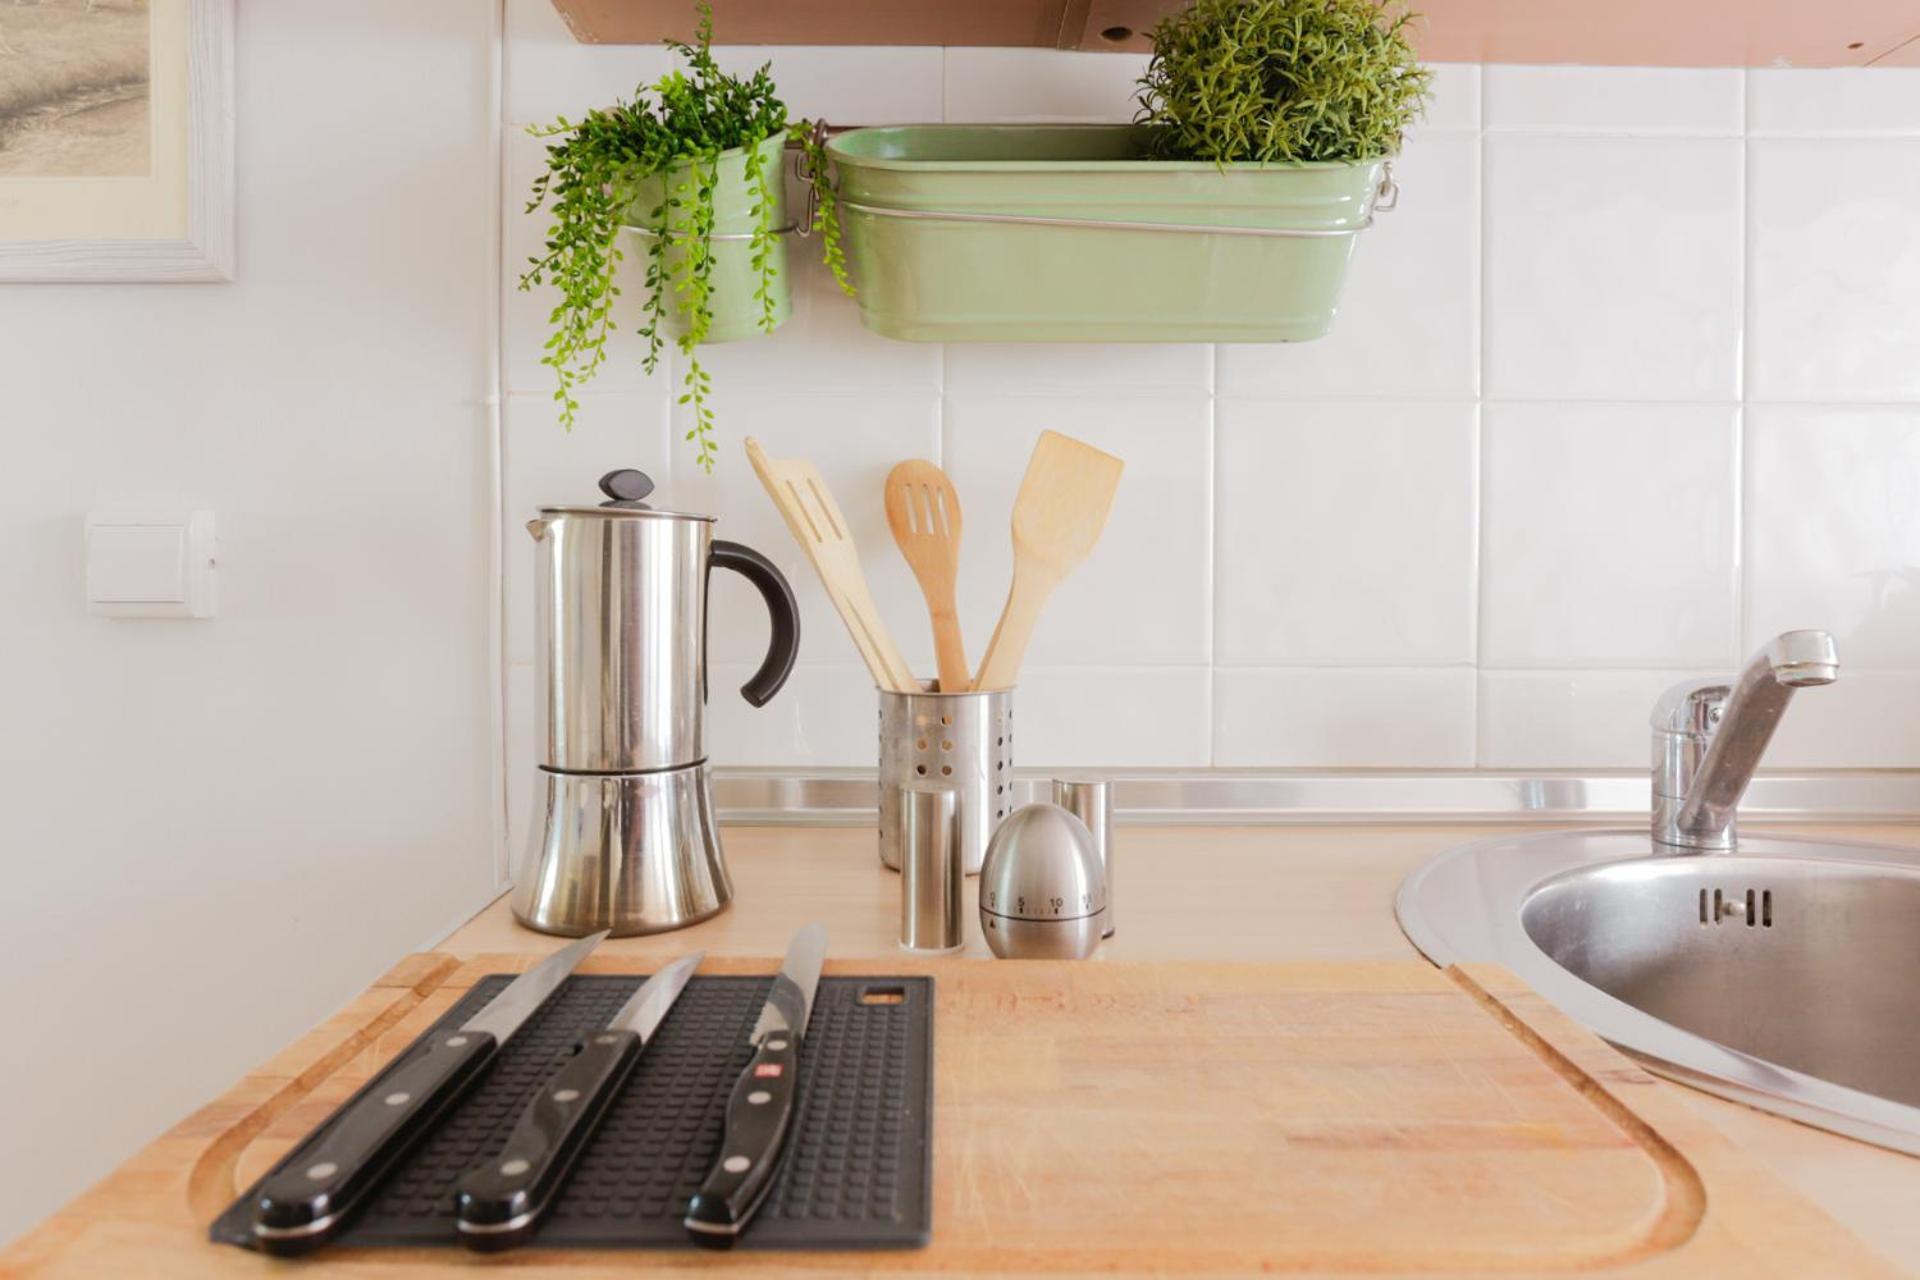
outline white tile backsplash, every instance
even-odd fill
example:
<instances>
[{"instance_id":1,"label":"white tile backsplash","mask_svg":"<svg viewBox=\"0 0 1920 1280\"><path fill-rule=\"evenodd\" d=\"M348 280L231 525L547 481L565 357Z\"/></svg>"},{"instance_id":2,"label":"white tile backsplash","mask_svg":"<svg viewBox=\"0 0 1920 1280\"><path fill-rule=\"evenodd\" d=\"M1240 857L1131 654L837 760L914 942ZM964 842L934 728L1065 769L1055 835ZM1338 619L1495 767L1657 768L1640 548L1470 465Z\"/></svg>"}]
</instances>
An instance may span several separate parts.
<instances>
[{"instance_id":1,"label":"white tile backsplash","mask_svg":"<svg viewBox=\"0 0 1920 1280\"><path fill-rule=\"evenodd\" d=\"M1744 647L1751 649L1782 630L1820 626L1834 633L1847 677L1866 667L1920 671L1920 406L1901 410L1756 406L1746 412L1746 580L1748 619Z\"/></svg>"},{"instance_id":2,"label":"white tile backsplash","mask_svg":"<svg viewBox=\"0 0 1920 1280\"><path fill-rule=\"evenodd\" d=\"M1189 392L1203 397L1211 392L1216 348L1203 344L1150 344L956 343L946 348L945 386L957 394L1057 394L1063 386L1084 387L1106 394L1160 391Z\"/></svg>"},{"instance_id":3,"label":"white tile backsplash","mask_svg":"<svg viewBox=\"0 0 1920 1280\"><path fill-rule=\"evenodd\" d=\"M966 530L957 593L970 661L977 665L1005 599L1013 565L1009 513L1040 431L1051 428L1123 458L1126 467L1097 551L1055 590L1030 644L1026 661L1033 666L1095 666L1205 664L1210 658L1212 451L1210 403L1204 394L1104 398L1091 392L1079 397L981 397L952 392L946 402L943 463L961 495Z\"/></svg>"},{"instance_id":4,"label":"white tile backsplash","mask_svg":"<svg viewBox=\"0 0 1920 1280\"><path fill-rule=\"evenodd\" d=\"M1223 401L1217 409L1215 624L1215 660L1233 665L1468 665L1474 660L1474 579L1477 473L1476 410L1471 404Z\"/></svg>"},{"instance_id":5,"label":"white tile backsplash","mask_svg":"<svg viewBox=\"0 0 1920 1280\"><path fill-rule=\"evenodd\" d=\"M1474 764L1474 672L1466 669L1264 669L1220 668L1214 672L1215 765L1231 767L1389 767L1464 768Z\"/></svg>"},{"instance_id":6,"label":"white tile backsplash","mask_svg":"<svg viewBox=\"0 0 1920 1280\"><path fill-rule=\"evenodd\" d=\"M1489 769L1646 768L1650 761L1650 715L1657 698L1667 689L1701 671L1671 670L1481 671L1479 682L1478 766Z\"/></svg>"},{"instance_id":7,"label":"white tile backsplash","mask_svg":"<svg viewBox=\"0 0 1920 1280\"><path fill-rule=\"evenodd\" d=\"M1477 64L1442 63L1431 65L1432 77L1429 100L1423 114L1413 127L1417 130L1451 130L1478 131L1481 121L1482 87L1482 68Z\"/></svg>"},{"instance_id":8,"label":"white tile backsplash","mask_svg":"<svg viewBox=\"0 0 1920 1280\"><path fill-rule=\"evenodd\" d=\"M1799 691L1768 750L1767 766L1777 769L1842 768L1913 768L1920 759L1920 673L1848 669L1843 648L1842 677L1832 685Z\"/></svg>"},{"instance_id":9,"label":"white tile backsplash","mask_svg":"<svg viewBox=\"0 0 1920 1280\"><path fill-rule=\"evenodd\" d=\"M1920 137L1905 139L1757 140L1749 143L1752 253L1750 275L1751 343L1746 394L1759 401L1920 401Z\"/></svg>"},{"instance_id":10,"label":"white tile backsplash","mask_svg":"<svg viewBox=\"0 0 1920 1280\"><path fill-rule=\"evenodd\" d=\"M1437 66L1435 99L1394 164L1402 203L1360 238L1333 336L1288 345L910 344L869 335L816 261L816 241L792 242L793 317L776 336L709 348L722 457L714 478L693 469L671 367L650 381L637 368L637 289L622 301L626 327L570 438L554 426L550 372L538 363L551 295L506 298L506 658L525 676L532 622L519 527L540 500L586 490L611 465L657 468L664 502L717 514L718 531L773 555L803 600L803 657L788 689L761 711L736 696L766 641L758 596L726 574L714 578L712 749L720 764L860 768L873 760L872 682L739 450L744 436L818 463L850 518L884 620L917 668L932 668L924 604L883 523L880 478L901 458L938 458L959 483L967 519L960 598L970 655L977 662L1004 599L1010 566L1009 505L1037 433L1051 427L1118 453L1129 464L1106 536L1045 612L1020 687L1023 766L1287 768L1642 768L1649 706L1669 682L1733 667L1771 633L1798 625L1834 629L1846 674L1796 700L1770 760L1781 767L1920 767L1920 229L1920 73L1505 67ZM719 49L731 69L771 60L792 110L840 123L1128 120L1144 58L1041 49ZM507 125L606 103L669 65L659 49L575 44L545 0L508 0ZM510 265L538 250L546 222L520 212L542 144L514 135L504 210ZM524 736L524 695L508 700L509 747Z\"/></svg>"},{"instance_id":11,"label":"white tile backsplash","mask_svg":"<svg viewBox=\"0 0 1920 1280\"><path fill-rule=\"evenodd\" d=\"M1380 215L1357 247L1331 335L1313 343L1228 345L1219 348L1218 384L1221 394L1298 397L1363 396L1471 399L1478 391L1480 360L1478 313L1480 280L1480 141L1473 132L1416 132L1393 167L1400 195L1397 207Z\"/></svg>"},{"instance_id":12,"label":"white tile backsplash","mask_svg":"<svg viewBox=\"0 0 1920 1280\"><path fill-rule=\"evenodd\" d=\"M874 682L844 639L839 644L811 647L811 653L826 660L797 665L783 688L764 707L754 708L738 693L741 686L757 671L757 663L716 662L711 669L706 731L711 762L721 766L760 766L873 767L877 761L878 703ZM803 647L811 639L803 630Z\"/></svg>"},{"instance_id":13,"label":"white tile backsplash","mask_svg":"<svg viewBox=\"0 0 1920 1280\"><path fill-rule=\"evenodd\" d=\"M1209 763L1212 741L1209 688L1215 673L1204 667L1052 667L1034 664L1023 671L1015 696L1015 716L1022 730L1014 762L1021 768L1044 766L1096 768L1203 767Z\"/></svg>"},{"instance_id":14,"label":"white tile backsplash","mask_svg":"<svg viewBox=\"0 0 1920 1280\"><path fill-rule=\"evenodd\" d=\"M1490 134L1486 141L1486 391L1493 397L1598 400L1732 400L1738 396L1742 290L1742 152L1738 139L1588 137L1568 135Z\"/></svg>"},{"instance_id":15,"label":"white tile backsplash","mask_svg":"<svg viewBox=\"0 0 1920 1280\"><path fill-rule=\"evenodd\" d=\"M1738 69L1643 68L1500 65L1485 68L1483 75L1487 130L1620 135L1674 134L1736 136L1743 130L1744 74Z\"/></svg>"},{"instance_id":16,"label":"white tile backsplash","mask_svg":"<svg viewBox=\"0 0 1920 1280\"><path fill-rule=\"evenodd\" d=\"M1489 667L1626 666L1666 667L1731 661L1736 629L1736 410L1726 406L1493 404L1484 409L1483 629L1480 660Z\"/></svg>"},{"instance_id":17,"label":"white tile backsplash","mask_svg":"<svg viewBox=\"0 0 1920 1280\"><path fill-rule=\"evenodd\" d=\"M1138 106L1133 94L1148 62L1144 54L1086 53L1040 49L954 48L946 51L944 92L945 118L949 122L1030 123L1126 122L1132 120Z\"/></svg>"},{"instance_id":18,"label":"white tile backsplash","mask_svg":"<svg viewBox=\"0 0 1920 1280\"><path fill-rule=\"evenodd\" d=\"M1753 136L1894 135L1920 136L1920 68L1847 68L1791 71L1765 70L1750 72L1748 122Z\"/></svg>"}]
</instances>

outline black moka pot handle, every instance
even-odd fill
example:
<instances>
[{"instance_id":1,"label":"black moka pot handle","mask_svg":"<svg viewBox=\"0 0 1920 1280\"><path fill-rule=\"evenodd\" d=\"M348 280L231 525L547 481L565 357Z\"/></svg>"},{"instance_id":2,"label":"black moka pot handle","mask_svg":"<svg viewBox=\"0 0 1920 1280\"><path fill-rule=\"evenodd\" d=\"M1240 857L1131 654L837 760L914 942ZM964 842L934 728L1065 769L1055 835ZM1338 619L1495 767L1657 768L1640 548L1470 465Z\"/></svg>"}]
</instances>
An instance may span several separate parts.
<instances>
[{"instance_id":1,"label":"black moka pot handle","mask_svg":"<svg viewBox=\"0 0 1920 1280\"><path fill-rule=\"evenodd\" d=\"M773 563L762 554L740 543L716 539L711 545L709 566L730 569L741 574L758 589L766 604L771 619L771 634L768 652L759 669L741 688L741 695L754 707L763 706L774 697L787 680L797 659L800 625L796 600L789 582Z\"/></svg>"}]
</instances>

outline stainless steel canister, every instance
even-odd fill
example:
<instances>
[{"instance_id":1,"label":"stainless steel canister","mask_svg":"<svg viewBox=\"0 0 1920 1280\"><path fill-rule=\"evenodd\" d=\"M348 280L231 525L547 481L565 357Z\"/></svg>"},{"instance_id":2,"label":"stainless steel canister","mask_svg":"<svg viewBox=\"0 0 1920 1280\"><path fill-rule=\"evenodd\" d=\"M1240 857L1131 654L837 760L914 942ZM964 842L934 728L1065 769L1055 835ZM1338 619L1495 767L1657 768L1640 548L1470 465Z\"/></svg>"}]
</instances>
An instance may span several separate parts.
<instances>
[{"instance_id":1,"label":"stainless steel canister","mask_svg":"<svg viewBox=\"0 0 1920 1280\"><path fill-rule=\"evenodd\" d=\"M902 902L899 944L905 950L919 952L951 952L964 945L962 901L963 871L954 791L936 790L906 790L900 797L905 821L901 882Z\"/></svg>"},{"instance_id":2,"label":"stainless steel canister","mask_svg":"<svg viewBox=\"0 0 1920 1280\"><path fill-rule=\"evenodd\" d=\"M1106 901L1102 938L1112 937L1115 933L1112 841L1111 828L1111 783L1105 780L1083 776L1056 777L1052 782L1052 803L1072 813L1082 821L1091 836L1106 879Z\"/></svg>"},{"instance_id":3,"label":"stainless steel canister","mask_svg":"<svg viewBox=\"0 0 1920 1280\"><path fill-rule=\"evenodd\" d=\"M906 826L902 792L940 790L953 792L963 869L968 876L979 873L994 826L1014 808L1013 775L1014 724L1011 689L945 694L932 682L921 693L880 692L879 734L880 858L885 865L898 871L903 865Z\"/></svg>"}]
</instances>

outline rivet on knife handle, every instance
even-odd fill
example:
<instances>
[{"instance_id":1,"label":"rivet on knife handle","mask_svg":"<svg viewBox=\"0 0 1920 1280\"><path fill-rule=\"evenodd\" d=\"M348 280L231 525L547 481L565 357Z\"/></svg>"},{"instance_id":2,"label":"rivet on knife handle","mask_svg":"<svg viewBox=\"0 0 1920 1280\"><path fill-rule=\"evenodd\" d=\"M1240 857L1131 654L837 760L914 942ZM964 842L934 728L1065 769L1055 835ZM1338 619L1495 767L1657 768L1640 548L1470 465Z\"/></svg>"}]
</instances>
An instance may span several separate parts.
<instances>
[{"instance_id":1,"label":"rivet on knife handle","mask_svg":"<svg viewBox=\"0 0 1920 1280\"><path fill-rule=\"evenodd\" d=\"M493 1057L499 1042L486 1032L461 1029L437 1033L424 1051L399 1061L334 1122L308 1140L260 1188L254 1211L253 1232L263 1251L283 1255L303 1253L329 1240L387 1169L431 1121Z\"/></svg>"},{"instance_id":2,"label":"rivet on knife handle","mask_svg":"<svg viewBox=\"0 0 1920 1280\"><path fill-rule=\"evenodd\" d=\"M797 1089L798 1036L778 1032L766 1038L735 1085L725 1113L725 1130L718 1159L709 1175L691 1201L684 1225L697 1242L715 1247L730 1247L768 1192L794 1108Z\"/></svg>"},{"instance_id":3,"label":"rivet on knife handle","mask_svg":"<svg viewBox=\"0 0 1920 1280\"><path fill-rule=\"evenodd\" d=\"M456 1223L464 1244L486 1252L521 1244L531 1233L594 1130L600 1118L640 1058L642 1038L632 1031L607 1029L591 1032L577 1041L566 1064L542 1085L542 1091L525 1111L497 1156L467 1173L456 1188Z\"/></svg>"}]
</instances>

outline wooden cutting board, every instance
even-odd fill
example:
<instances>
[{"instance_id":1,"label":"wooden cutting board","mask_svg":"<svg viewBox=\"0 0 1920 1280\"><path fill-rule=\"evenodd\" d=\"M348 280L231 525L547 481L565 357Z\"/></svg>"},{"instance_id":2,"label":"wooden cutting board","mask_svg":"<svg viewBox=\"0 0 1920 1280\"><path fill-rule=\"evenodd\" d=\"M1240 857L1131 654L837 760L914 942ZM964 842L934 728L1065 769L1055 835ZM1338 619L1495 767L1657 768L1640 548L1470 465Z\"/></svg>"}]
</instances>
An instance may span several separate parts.
<instances>
[{"instance_id":1,"label":"wooden cutting board","mask_svg":"<svg viewBox=\"0 0 1920 1280\"><path fill-rule=\"evenodd\" d=\"M1435 970L1423 964L1249 964L902 961L884 968L937 976L934 1245L923 1251L884 1254L523 1252L489 1261L456 1250L327 1250L297 1268L350 1276L423 1277L490 1264L583 1277L727 1272L753 1275L888 1276L931 1272L1396 1275L1612 1273L1664 1277L1830 1277L1895 1275L1856 1239L1728 1144L1663 1084L1570 1023L1501 969ZM292 1275L290 1266L204 1241L205 1225L239 1192L484 974L523 969L532 958L414 956L351 1005L156 1142L0 1257L0 1274L28 1277ZM704 972L765 972L775 961L713 960ZM639 971L632 961L590 960L587 972ZM829 972L876 972L870 961Z\"/></svg>"}]
</instances>

